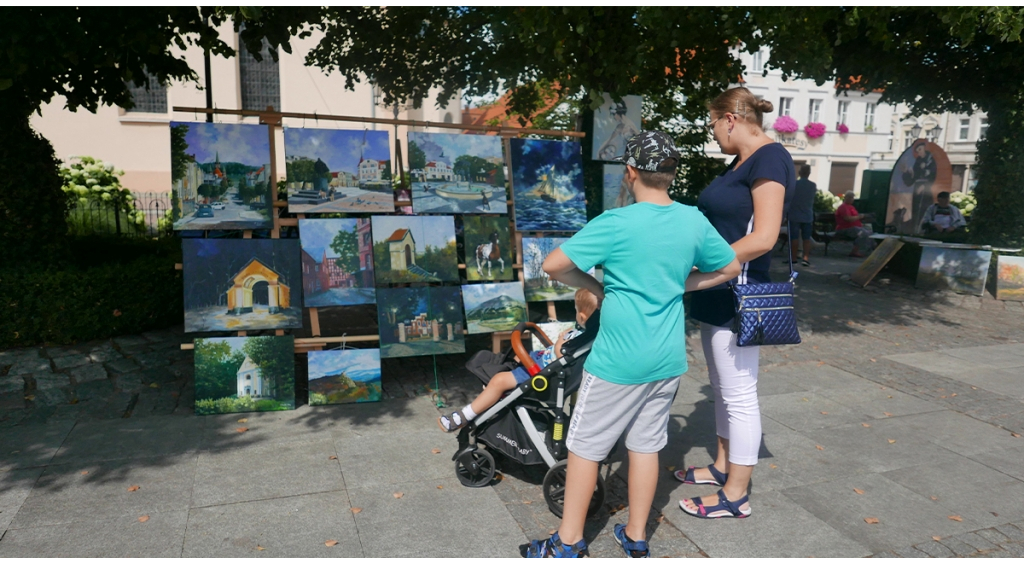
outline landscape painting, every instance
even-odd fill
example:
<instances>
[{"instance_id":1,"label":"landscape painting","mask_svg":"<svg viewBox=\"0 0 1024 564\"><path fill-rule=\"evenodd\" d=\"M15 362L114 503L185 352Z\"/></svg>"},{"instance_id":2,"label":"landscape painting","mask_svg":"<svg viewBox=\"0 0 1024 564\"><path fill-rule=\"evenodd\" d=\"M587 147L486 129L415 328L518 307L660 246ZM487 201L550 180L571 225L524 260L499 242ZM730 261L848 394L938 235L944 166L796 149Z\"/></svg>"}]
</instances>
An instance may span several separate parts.
<instances>
[{"instance_id":1,"label":"landscape painting","mask_svg":"<svg viewBox=\"0 0 1024 564\"><path fill-rule=\"evenodd\" d=\"M851 275L851 281L856 284L862 287L866 287L870 282L895 255L905 244L896 237L888 237L877 247Z\"/></svg>"},{"instance_id":2,"label":"landscape painting","mask_svg":"<svg viewBox=\"0 0 1024 564\"><path fill-rule=\"evenodd\" d=\"M489 333L499 331L510 331L520 323L528 320L526 302L523 291L523 285L519 282L465 285L461 289L469 334Z\"/></svg>"},{"instance_id":3,"label":"landscape painting","mask_svg":"<svg viewBox=\"0 0 1024 564\"><path fill-rule=\"evenodd\" d=\"M604 103L594 113L593 130L592 159L599 161L611 161L623 155L626 141L641 131L641 115L643 98L639 96L623 96L621 102L615 102L608 93L604 93Z\"/></svg>"},{"instance_id":4,"label":"landscape painting","mask_svg":"<svg viewBox=\"0 0 1024 564\"><path fill-rule=\"evenodd\" d=\"M309 405L325 405L381 401L382 396L381 379L381 357L379 349L345 349L341 350L313 351L308 352Z\"/></svg>"},{"instance_id":5,"label":"landscape painting","mask_svg":"<svg viewBox=\"0 0 1024 564\"><path fill-rule=\"evenodd\" d=\"M302 283L299 241L275 239L183 239L182 243L183 261L185 332L232 331L298 328L302 326Z\"/></svg>"},{"instance_id":6,"label":"landscape painting","mask_svg":"<svg viewBox=\"0 0 1024 564\"><path fill-rule=\"evenodd\" d=\"M927 246L923 246L915 287L922 289L949 289L959 293L979 296L983 295L992 253L987 251L964 249L955 249Z\"/></svg>"},{"instance_id":7,"label":"landscape painting","mask_svg":"<svg viewBox=\"0 0 1024 564\"><path fill-rule=\"evenodd\" d=\"M463 329L463 310L459 287L381 288L377 290L378 323L380 332L380 353L382 358L461 353L465 353L465 341Z\"/></svg>"},{"instance_id":8,"label":"landscape painting","mask_svg":"<svg viewBox=\"0 0 1024 564\"><path fill-rule=\"evenodd\" d=\"M458 214L507 214L506 176L502 140L499 136L460 134L409 132L408 149L410 172L412 183L412 205L415 213Z\"/></svg>"},{"instance_id":9,"label":"landscape painting","mask_svg":"<svg viewBox=\"0 0 1024 564\"><path fill-rule=\"evenodd\" d=\"M1000 255L997 260L997 286L996 297L1001 300L1020 301L1024 301L1024 257L1017 257Z\"/></svg>"},{"instance_id":10,"label":"landscape painting","mask_svg":"<svg viewBox=\"0 0 1024 564\"><path fill-rule=\"evenodd\" d=\"M215 123L188 123L172 122L170 126L171 144L171 175L172 179L171 210L174 230L253 230L273 227L272 211L273 195L268 127L264 125Z\"/></svg>"},{"instance_id":11,"label":"landscape painting","mask_svg":"<svg viewBox=\"0 0 1024 564\"><path fill-rule=\"evenodd\" d=\"M311 307L342 306L375 303L371 229L371 223L369 218L352 218L348 219L299 219L304 306Z\"/></svg>"},{"instance_id":12,"label":"landscape painting","mask_svg":"<svg viewBox=\"0 0 1024 564\"><path fill-rule=\"evenodd\" d=\"M511 166L513 173L513 198L515 205L516 230L522 232L574 232L580 230L587 221L582 169L582 157L579 143L528 139L511 139Z\"/></svg>"},{"instance_id":13,"label":"landscape painting","mask_svg":"<svg viewBox=\"0 0 1024 564\"><path fill-rule=\"evenodd\" d=\"M524 237L522 241L523 248L524 284L525 297L527 301L548 301L573 300L576 289L556 281L550 279L543 270L542 265L547 256L568 239L564 238L545 237L541 238ZM595 269L590 269L587 274L595 275Z\"/></svg>"},{"instance_id":14,"label":"landscape painting","mask_svg":"<svg viewBox=\"0 0 1024 564\"><path fill-rule=\"evenodd\" d=\"M513 258L509 220L507 216L464 216L463 221L463 228L465 247L467 281L514 280Z\"/></svg>"},{"instance_id":15,"label":"landscape painting","mask_svg":"<svg viewBox=\"0 0 1024 564\"><path fill-rule=\"evenodd\" d=\"M603 164L603 210L607 210L626 206L636 202L630 191L624 180L625 169L625 165Z\"/></svg>"},{"instance_id":16,"label":"landscape painting","mask_svg":"<svg viewBox=\"0 0 1024 564\"><path fill-rule=\"evenodd\" d=\"M385 130L355 130L288 128L284 130L288 202L288 212L309 214L324 213L390 213L394 211L389 133Z\"/></svg>"},{"instance_id":17,"label":"landscape painting","mask_svg":"<svg viewBox=\"0 0 1024 564\"><path fill-rule=\"evenodd\" d=\"M377 286L394 283L459 281L454 220L452 216L373 216L372 221L373 255L375 277Z\"/></svg>"},{"instance_id":18,"label":"landscape painting","mask_svg":"<svg viewBox=\"0 0 1024 564\"><path fill-rule=\"evenodd\" d=\"M292 336L257 336L253 337L199 338L194 340L195 396L195 411L197 415L259 411L291 410L295 408L294 340Z\"/></svg>"}]
</instances>

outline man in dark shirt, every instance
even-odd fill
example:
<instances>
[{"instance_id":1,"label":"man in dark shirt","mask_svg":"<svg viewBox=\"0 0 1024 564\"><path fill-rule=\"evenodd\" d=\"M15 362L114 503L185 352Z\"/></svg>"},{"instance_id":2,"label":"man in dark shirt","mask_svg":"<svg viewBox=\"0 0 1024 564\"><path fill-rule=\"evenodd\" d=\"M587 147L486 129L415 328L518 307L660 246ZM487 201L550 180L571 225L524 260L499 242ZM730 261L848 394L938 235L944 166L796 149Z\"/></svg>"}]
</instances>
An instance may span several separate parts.
<instances>
[{"instance_id":1,"label":"man in dark shirt","mask_svg":"<svg viewBox=\"0 0 1024 564\"><path fill-rule=\"evenodd\" d=\"M797 242L802 240L803 266L810 266L809 260L810 250L813 244L812 238L814 215L813 207L817 188L815 183L807 180L811 170L809 165L802 164L799 171L799 178L796 182L795 192L789 208L789 224L788 231L793 263L797 262L799 256Z\"/></svg>"}]
</instances>

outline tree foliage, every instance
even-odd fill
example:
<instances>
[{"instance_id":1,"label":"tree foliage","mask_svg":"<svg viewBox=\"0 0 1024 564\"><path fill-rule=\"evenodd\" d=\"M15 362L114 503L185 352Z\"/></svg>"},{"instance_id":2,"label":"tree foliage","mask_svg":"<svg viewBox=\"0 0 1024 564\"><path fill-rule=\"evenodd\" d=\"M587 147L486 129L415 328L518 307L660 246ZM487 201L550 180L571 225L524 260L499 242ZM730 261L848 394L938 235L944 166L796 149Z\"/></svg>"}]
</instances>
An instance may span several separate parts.
<instances>
[{"instance_id":1,"label":"tree foliage","mask_svg":"<svg viewBox=\"0 0 1024 564\"><path fill-rule=\"evenodd\" d=\"M339 255L335 260L335 264L347 273L353 273L358 272L360 266L358 242L358 234L355 227L351 230L340 230L333 239L329 247Z\"/></svg>"},{"instance_id":2,"label":"tree foliage","mask_svg":"<svg viewBox=\"0 0 1024 564\"><path fill-rule=\"evenodd\" d=\"M269 375L274 381L274 397L279 400L283 399L294 398L295 388L294 363L295 363L293 338L287 337L276 337L265 336L248 338L243 346L243 350L260 369L263 375Z\"/></svg>"}]
</instances>

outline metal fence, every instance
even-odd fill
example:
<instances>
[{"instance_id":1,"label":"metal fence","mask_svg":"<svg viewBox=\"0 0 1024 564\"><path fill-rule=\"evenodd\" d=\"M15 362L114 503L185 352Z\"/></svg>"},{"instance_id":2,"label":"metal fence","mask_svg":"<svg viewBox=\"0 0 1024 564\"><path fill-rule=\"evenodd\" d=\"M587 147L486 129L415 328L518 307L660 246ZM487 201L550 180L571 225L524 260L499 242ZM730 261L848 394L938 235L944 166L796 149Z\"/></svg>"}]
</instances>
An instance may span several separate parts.
<instances>
[{"instance_id":1,"label":"metal fence","mask_svg":"<svg viewBox=\"0 0 1024 564\"><path fill-rule=\"evenodd\" d=\"M69 234L78 236L99 234L143 238L162 238L174 235L169 227L160 228L160 220L166 217L167 211L171 209L171 202L169 194L153 193L132 193L133 201L131 205L134 211L141 212L142 222L138 222L138 214L132 214L123 210L118 211L111 203L98 200L90 200L86 203L76 202L69 212L68 219Z\"/></svg>"}]
</instances>

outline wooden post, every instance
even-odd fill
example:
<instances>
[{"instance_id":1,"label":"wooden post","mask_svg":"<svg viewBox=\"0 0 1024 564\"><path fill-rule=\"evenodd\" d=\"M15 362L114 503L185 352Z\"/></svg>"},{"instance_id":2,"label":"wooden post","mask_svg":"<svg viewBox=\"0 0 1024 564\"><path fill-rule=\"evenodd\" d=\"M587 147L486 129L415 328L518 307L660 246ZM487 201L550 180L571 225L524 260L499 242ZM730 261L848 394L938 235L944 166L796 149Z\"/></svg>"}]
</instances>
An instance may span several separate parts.
<instances>
[{"instance_id":1,"label":"wooden post","mask_svg":"<svg viewBox=\"0 0 1024 564\"><path fill-rule=\"evenodd\" d=\"M311 330L311 334L315 337L319 337L321 334L320 325L318 315L318 308L314 307L309 308Z\"/></svg>"}]
</instances>

